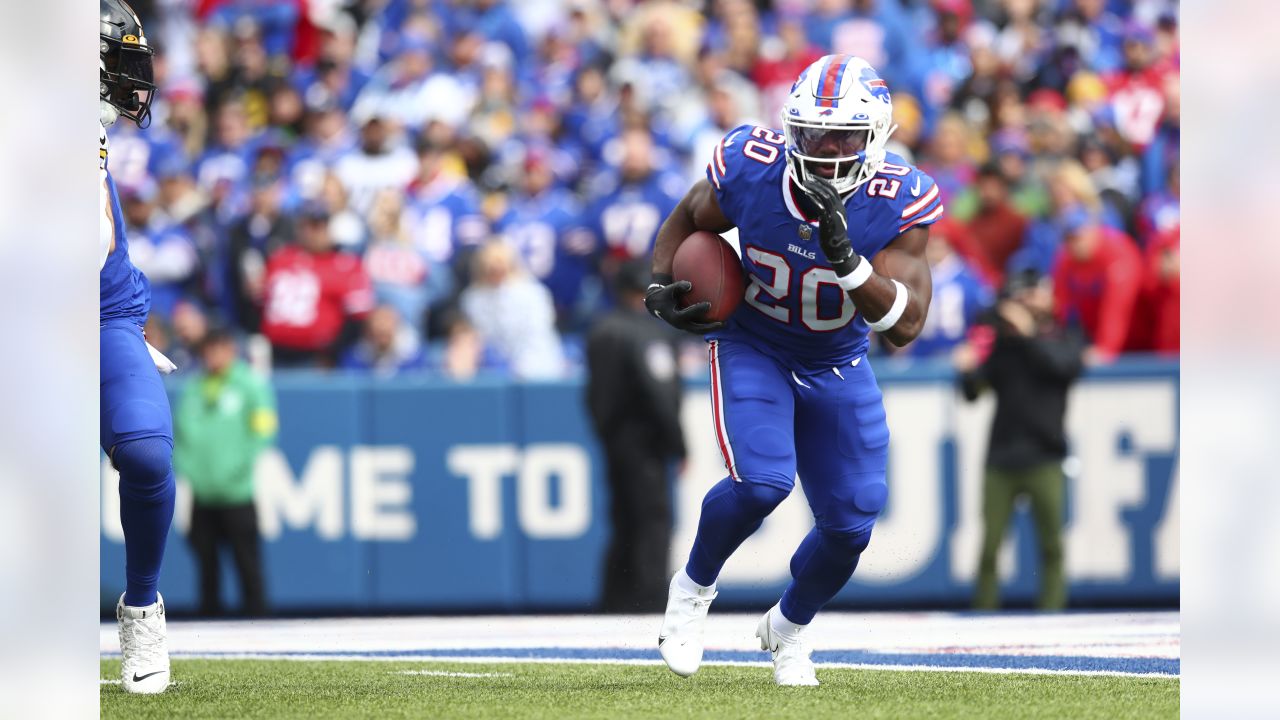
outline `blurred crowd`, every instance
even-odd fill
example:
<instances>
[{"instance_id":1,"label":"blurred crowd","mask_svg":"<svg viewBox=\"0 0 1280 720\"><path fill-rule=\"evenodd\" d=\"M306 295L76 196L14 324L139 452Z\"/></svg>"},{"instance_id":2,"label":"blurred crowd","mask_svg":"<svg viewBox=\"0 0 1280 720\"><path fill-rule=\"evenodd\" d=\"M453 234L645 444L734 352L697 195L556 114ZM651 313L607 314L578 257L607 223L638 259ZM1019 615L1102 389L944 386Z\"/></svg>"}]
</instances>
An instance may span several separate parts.
<instances>
[{"instance_id":1,"label":"blurred crowd","mask_svg":"<svg viewBox=\"0 0 1280 720\"><path fill-rule=\"evenodd\" d=\"M646 256L661 222L703 170L722 134L745 121L776 127L781 100L802 68L830 51L865 57L889 81L898 128L889 146L936 178L949 214L928 243L936 290L925 334L903 352L910 357L945 356L967 337L1008 276L1030 270L1052 277L1058 315L1086 331L1093 360L1104 361L1126 351L1178 352L1179 54L1176 0L657 0L135 0L154 47L158 91L151 128L112 127L110 167L121 192L133 261L151 278L154 304L147 337L183 366L210 328L233 331L278 367L314 367L381 374L416 372L461 379L489 373L536 379L566 375L581 367L584 331L614 302L611 278L626 259Z\"/></svg>"}]
</instances>

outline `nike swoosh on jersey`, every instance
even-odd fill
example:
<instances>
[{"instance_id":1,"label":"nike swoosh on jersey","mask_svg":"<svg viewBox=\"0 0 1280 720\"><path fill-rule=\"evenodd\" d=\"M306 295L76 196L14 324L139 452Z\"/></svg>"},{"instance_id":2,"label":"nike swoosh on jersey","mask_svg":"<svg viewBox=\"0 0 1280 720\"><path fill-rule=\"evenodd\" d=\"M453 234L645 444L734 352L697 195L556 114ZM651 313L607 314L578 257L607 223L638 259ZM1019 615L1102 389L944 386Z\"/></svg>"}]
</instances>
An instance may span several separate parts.
<instances>
[{"instance_id":1,"label":"nike swoosh on jersey","mask_svg":"<svg viewBox=\"0 0 1280 720\"><path fill-rule=\"evenodd\" d=\"M852 368L853 367L857 367L863 358L863 356L859 356L859 357L854 359L851 363Z\"/></svg>"},{"instance_id":2,"label":"nike swoosh on jersey","mask_svg":"<svg viewBox=\"0 0 1280 720\"><path fill-rule=\"evenodd\" d=\"M920 193L921 179L918 175L915 180L915 183L911 190L913 196L917 196L918 197Z\"/></svg>"}]
</instances>

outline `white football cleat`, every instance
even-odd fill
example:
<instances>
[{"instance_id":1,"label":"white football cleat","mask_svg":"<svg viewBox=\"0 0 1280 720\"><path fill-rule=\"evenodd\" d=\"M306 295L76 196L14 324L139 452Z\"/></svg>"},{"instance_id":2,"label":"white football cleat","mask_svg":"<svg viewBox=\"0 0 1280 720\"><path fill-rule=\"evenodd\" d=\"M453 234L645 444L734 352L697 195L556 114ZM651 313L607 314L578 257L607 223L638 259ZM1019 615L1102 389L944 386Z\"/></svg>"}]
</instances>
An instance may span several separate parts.
<instances>
[{"instance_id":1,"label":"white football cleat","mask_svg":"<svg viewBox=\"0 0 1280 720\"><path fill-rule=\"evenodd\" d=\"M771 652L774 665L774 680L780 686L818 686L814 665L810 657L810 651L800 637L785 639L773 630L770 620L776 606L763 616L758 625L756 635L761 640L761 649Z\"/></svg>"},{"instance_id":2,"label":"white football cleat","mask_svg":"<svg viewBox=\"0 0 1280 720\"><path fill-rule=\"evenodd\" d=\"M671 581L668 600L658 643L661 656L669 668L680 677L689 677L698 670L703 656L703 631L710 604L719 593L710 589L695 594L678 585L677 579L682 571L678 571Z\"/></svg>"},{"instance_id":3,"label":"white football cleat","mask_svg":"<svg viewBox=\"0 0 1280 720\"><path fill-rule=\"evenodd\" d=\"M116 607L119 640L122 656L121 672L122 686L126 693L155 694L164 692L170 683L170 666L167 648L167 634L163 599L157 594L157 603L144 607L125 606L123 594Z\"/></svg>"}]
</instances>

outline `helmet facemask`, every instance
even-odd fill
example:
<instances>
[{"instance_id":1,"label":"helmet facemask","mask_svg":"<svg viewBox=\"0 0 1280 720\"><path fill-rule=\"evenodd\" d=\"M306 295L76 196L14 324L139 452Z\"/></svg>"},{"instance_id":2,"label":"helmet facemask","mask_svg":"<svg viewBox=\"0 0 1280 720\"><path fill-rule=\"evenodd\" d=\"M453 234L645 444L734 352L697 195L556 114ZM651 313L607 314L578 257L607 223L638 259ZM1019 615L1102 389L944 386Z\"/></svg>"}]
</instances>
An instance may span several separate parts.
<instances>
[{"instance_id":1,"label":"helmet facemask","mask_svg":"<svg viewBox=\"0 0 1280 720\"><path fill-rule=\"evenodd\" d=\"M842 195L850 193L873 177L883 163L886 141L896 127L886 127L888 122L874 123L870 120L857 120L847 123L832 123L816 122L789 117L784 111L782 120L786 144L786 156L794 178L799 182L802 188L816 177L826 180ZM833 171L829 177L817 168L832 167Z\"/></svg>"},{"instance_id":2,"label":"helmet facemask","mask_svg":"<svg viewBox=\"0 0 1280 720\"><path fill-rule=\"evenodd\" d=\"M123 42L100 34L100 99L115 108L120 115L134 121L140 127L145 128L150 124L152 103L156 88L154 81L152 65L153 50L144 44Z\"/></svg>"}]
</instances>

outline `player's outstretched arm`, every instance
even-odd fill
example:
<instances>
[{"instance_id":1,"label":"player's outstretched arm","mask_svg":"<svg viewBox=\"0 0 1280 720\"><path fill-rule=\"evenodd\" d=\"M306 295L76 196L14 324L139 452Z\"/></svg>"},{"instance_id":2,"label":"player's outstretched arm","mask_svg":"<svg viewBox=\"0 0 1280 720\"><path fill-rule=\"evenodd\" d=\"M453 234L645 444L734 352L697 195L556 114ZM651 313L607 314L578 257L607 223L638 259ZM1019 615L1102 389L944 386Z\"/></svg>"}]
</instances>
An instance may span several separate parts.
<instances>
[{"instance_id":1,"label":"player's outstretched arm","mask_svg":"<svg viewBox=\"0 0 1280 720\"><path fill-rule=\"evenodd\" d=\"M694 232L701 230L719 233L731 229L733 224L724 214L709 182L704 179L694 184L660 228L655 243L652 260L653 280L646 293L645 304L650 312L678 329L700 334L704 334L720 328L725 323L716 321L706 321L705 314L710 308L710 302L702 302L680 309L678 297L692 288L688 281L675 282L672 273L673 261L677 248Z\"/></svg>"},{"instance_id":2,"label":"player's outstretched arm","mask_svg":"<svg viewBox=\"0 0 1280 720\"><path fill-rule=\"evenodd\" d=\"M923 328L932 293L932 281L925 253L928 236L928 226L919 225L901 234L875 255L875 261L869 261L854 253L848 237L844 203L833 186L820 178L813 178L805 188L820 206L819 238L824 254L837 274L841 287L847 291L872 329L880 333L896 346L901 347L915 339Z\"/></svg>"}]
</instances>

